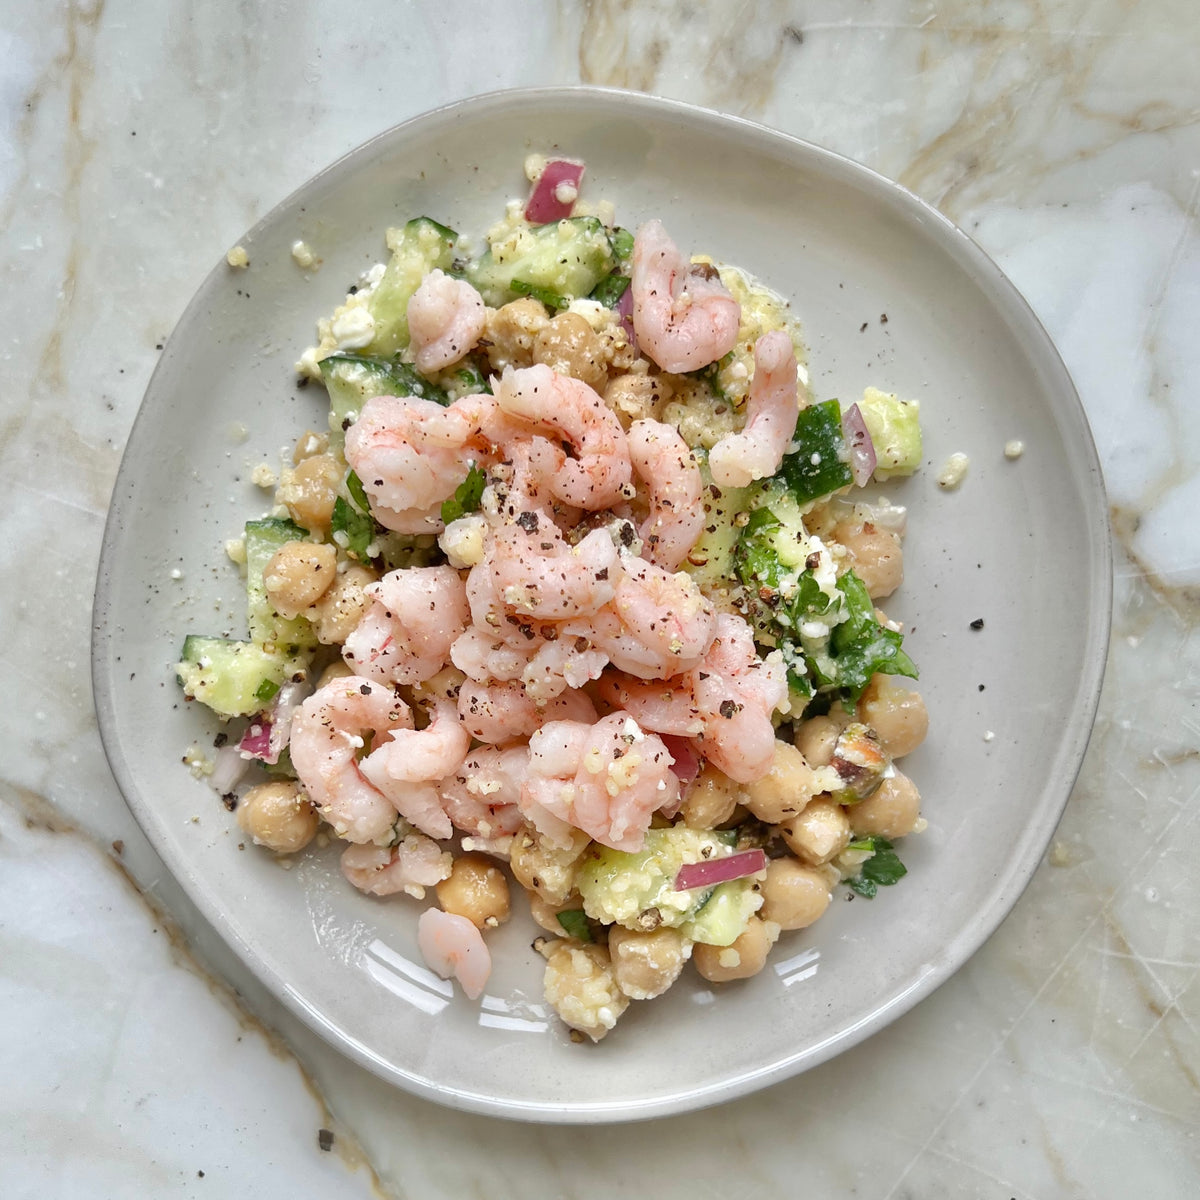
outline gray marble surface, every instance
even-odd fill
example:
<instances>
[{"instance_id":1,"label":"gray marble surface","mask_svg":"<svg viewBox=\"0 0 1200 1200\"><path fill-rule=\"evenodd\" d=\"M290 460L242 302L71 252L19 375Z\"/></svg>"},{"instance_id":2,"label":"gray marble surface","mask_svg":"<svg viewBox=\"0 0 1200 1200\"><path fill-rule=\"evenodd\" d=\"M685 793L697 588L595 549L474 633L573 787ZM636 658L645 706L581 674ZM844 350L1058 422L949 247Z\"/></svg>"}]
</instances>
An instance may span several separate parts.
<instances>
[{"instance_id":1,"label":"gray marble surface","mask_svg":"<svg viewBox=\"0 0 1200 1200\"><path fill-rule=\"evenodd\" d=\"M1184 1197L1200 1192L1196 1131L1200 1112L1200 903L1196 859L1200 748L1197 618L1200 589L1200 409L1200 228L1200 11L1191 0L1110 0L697 3L431 3L342 5L0 3L0 264L5 282L0 352L0 547L7 749L0 774L0 1186L3 1196L598 1197L632 1187L656 1196L1005 1197ZM932 998L857 1049L789 1083L711 1111L633 1126L560 1131L456 1114L390 1089L325 1045L267 996L197 915L140 834L110 776L99 744L88 676L91 596L104 517L121 451L161 344L204 275L250 224L322 165L389 125L448 100L499 87L579 82L643 89L737 113L826 145L902 181L966 228L1012 277L1058 342L1088 410L1107 475L1116 553L1116 605L1109 671L1091 749L1058 833L1031 886L992 941Z\"/></svg>"}]
</instances>

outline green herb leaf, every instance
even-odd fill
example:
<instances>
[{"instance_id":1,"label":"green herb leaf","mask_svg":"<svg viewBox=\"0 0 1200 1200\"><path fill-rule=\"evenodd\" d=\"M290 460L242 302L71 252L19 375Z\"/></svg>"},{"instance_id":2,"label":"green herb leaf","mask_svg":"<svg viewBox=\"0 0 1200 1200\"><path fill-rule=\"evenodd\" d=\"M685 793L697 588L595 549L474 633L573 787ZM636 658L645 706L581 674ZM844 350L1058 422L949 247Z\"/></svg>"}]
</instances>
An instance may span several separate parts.
<instances>
[{"instance_id":1,"label":"green herb leaf","mask_svg":"<svg viewBox=\"0 0 1200 1200\"><path fill-rule=\"evenodd\" d=\"M463 394L491 394L491 388L485 375L475 361L468 360L454 372L456 377L468 390Z\"/></svg>"},{"instance_id":2,"label":"green herb leaf","mask_svg":"<svg viewBox=\"0 0 1200 1200\"><path fill-rule=\"evenodd\" d=\"M374 537L374 522L370 515L357 511L340 496L335 501L331 521L331 532L335 534L340 532L345 534L347 551L362 562L369 561L368 549Z\"/></svg>"},{"instance_id":3,"label":"green herb leaf","mask_svg":"<svg viewBox=\"0 0 1200 1200\"><path fill-rule=\"evenodd\" d=\"M519 280L514 279L510 285L510 290L520 295L527 295L541 302L549 308L562 310L570 305L570 299L553 292L545 288Z\"/></svg>"},{"instance_id":4,"label":"green herb leaf","mask_svg":"<svg viewBox=\"0 0 1200 1200\"><path fill-rule=\"evenodd\" d=\"M263 679L254 692L255 699L265 703L271 701L280 690L280 684L270 679Z\"/></svg>"},{"instance_id":5,"label":"green herb leaf","mask_svg":"<svg viewBox=\"0 0 1200 1200\"><path fill-rule=\"evenodd\" d=\"M880 625L874 616L874 606L865 586L851 570L839 579L839 588L843 595L847 613L846 619L833 628L830 643L830 653L837 665L836 685L844 689L850 699L857 700L875 672L916 678L918 674L916 666L902 648L902 635Z\"/></svg>"},{"instance_id":6,"label":"green herb leaf","mask_svg":"<svg viewBox=\"0 0 1200 1200\"><path fill-rule=\"evenodd\" d=\"M873 899L879 886L892 886L908 872L895 852L892 842L882 837L870 837L852 843L846 848L860 850L870 849L873 855L864 862L859 875L845 881L852 890L865 897Z\"/></svg>"},{"instance_id":7,"label":"green herb leaf","mask_svg":"<svg viewBox=\"0 0 1200 1200\"><path fill-rule=\"evenodd\" d=\"M582 942L592 942L593 940L590 928L584 911L580 909L563 911L557 914L557 918L564 931L571 937Z\"/></svg>"},{"instance_id":8,"label":"green herb leaf","mask_svg":"<svg viewBox=\"0 0 1200 1200\"><path fill-rule=\"evenodd\" d=\"M452 497L441 504L441 516L444 524L448 524L469 513L478 511L486 479L483 471L472 465L465 479L456 489Z\"/></svg>"},{"instance_id":9,"label":"green herb leaf","mask_svg":"<svg viewBox=\"0 0 1200 1200\"><path fill-rule=\"evenodd\" d=\"M615 271L603 279L593 290L589 298L600 303L609 308L615 307L630 285L630 278Z\"/></svg>"},{"instance_id":10,"label":"green herb leaf","mask_svg":"<svg viewBox=\"0 0 1200 1200\"><path fill-rule=\"evenodd\" d=\"M346 487L357 508L364 513L369 513L370 507L362 482L354 470L349 470L346 479Z\"/></svg>"},{"instance_id":11,"label":"green herb leaf","mask_svg":"<svg viewBox=\"0 0 1200 1200\"><path fill-rule=\"evenodd\" d=\"M632 232L622 227L617 227L611 236L610 240L615 257L622 261L627 260L632 253L634 245L634 236Z\"/></svg>"}]
</instances>

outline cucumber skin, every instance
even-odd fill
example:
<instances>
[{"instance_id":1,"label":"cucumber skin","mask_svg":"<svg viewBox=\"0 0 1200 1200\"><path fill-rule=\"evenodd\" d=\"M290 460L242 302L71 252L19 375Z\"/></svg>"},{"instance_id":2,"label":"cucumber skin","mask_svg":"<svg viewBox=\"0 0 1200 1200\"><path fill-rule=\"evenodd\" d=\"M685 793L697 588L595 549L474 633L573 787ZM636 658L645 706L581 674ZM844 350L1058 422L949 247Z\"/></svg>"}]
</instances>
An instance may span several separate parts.
<instances>
[{"instance_id":1,"label":"cucumber skin","mask_svg":"<svg viewBox=\"0 0 1200 1200\"><path fill-rule=\"evenodd\" d=\"M412 219L404 226L383 276L368 299L367 306L376 326L375 336L365 352L374 355L390 355L405 349L410 342L406 306L424 278L434 269L449 271L453 264L453 247L458 237L454 231L426 216Z\"/></svg>"},{"instance_id":2,"label":"cucumber skin","mask_svg":"<svg viewBox=\"0 0 1200 1200\"><path fill-rule=\"evenodd\" d=\"M316 634L307 618L286 619L275 612L267 598L263 577L266 567L277 550L288 541L305 539L308 535L306 530L287 519L267 518L248 522L245 526L247 581L247 615L251 641L262 647L274 646L278 651L310 648L316 645Z\"/></svg>"},{"instance_id":3,"label":"cucumber skin","mask_svg":"<svg viewBox=\"0 0 1200 1200\"><path fill-rule=\"evenodd\" d=\"M297 660L269 652L252 642L199 635L190 635L185 638L180 661L174 669L187 696L204 704L222 718L251 715L263 710L264 705L255 694L266 680L281 687L303 664Z\"/></svg>"}]
</instances>

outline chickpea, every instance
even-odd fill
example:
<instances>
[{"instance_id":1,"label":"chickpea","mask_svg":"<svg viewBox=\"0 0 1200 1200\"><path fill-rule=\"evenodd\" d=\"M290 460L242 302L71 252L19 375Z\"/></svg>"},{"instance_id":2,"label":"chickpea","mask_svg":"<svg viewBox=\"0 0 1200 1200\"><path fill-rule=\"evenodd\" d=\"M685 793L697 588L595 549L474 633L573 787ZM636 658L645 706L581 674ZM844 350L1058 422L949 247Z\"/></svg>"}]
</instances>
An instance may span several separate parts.
<instances>
[{"instance_id":1,"label":"chickpea","mask_svg":"<svg viewBox=\"0 0 1200 1200\"><path fill-rule=\"evenodd\" d=\"M909 754L924 741L928 728L928 716L924 702L919 693L908 689L887 675L875 674L858 702L858 718L876 732L885 751L894 759Z\"/></svg>"},{"instance_id":2,"label":"chickpea","mask_svg":"<svg viewBox=\"0 0 1200 1200\"><path fill-rule=\"evenodd\" d=\"M751 977L761 971L766 962L771 947L778 938L780 926L752 915L745 930L730 946L724 947L698 943L693 947L693 960L698 971L707 980L718 983Z\"/></svg>"},{"instance_id":3,"label":"chickpea","mask_svg":"<svg viewBox=\"0 0 1200 1200\"><path fill-rule=\"evenodd\" d=\"M608 948L616 982L623 994L634 1000L653 999L667 990L679 976L692 950L678 930L664 926L650 932L634 931L615 925L609 932Z\"/></svg>"},{"instance_id":4,"label":"chickpea","mask_svg":"<svg viewBox=\"0 0 1200 1200\"><path fill-rule=\"evenodd\" d=\"M584 382L594 389L600 389L608 377L603 347L599 338L585 319L577 313L565 312L554 317L535 337L532 352L534 362L547 365L557 372L571 376Z\"/></svg>"},{"instance_id":5,"label":"chickpea","mask_svg":"<svg viewBox=\"0 0 1200 1200\"><path fill-rule=\"evenodd\" d=\"M770 772L760 779L747 785L745 805L755 817L770 824L777 824L799 814L819 790L814 772L798 749L786 742L777 740Z\"/></svg>"},{"instance_id":6,"label":"chickpea","mask_svg":"<svg viewBox=\"0 0 1200 1200\"><path fill-rule=\"evenodd\" d=\"M911 833L919 818L920 798L917 788L907 776L898 771L891 777L883 780L871 796L848 809L848 817L851 828L856 835L876 835L891 839L901 837Z\"/></svg>"},{"instance_id":7,"label":"chickpea","mask_svg":"<svg viewBox=\"0 0 1200 1200\"><path fill-rule=\"evenodd\" d=\"M292 457L293 465L298 465L303 460L315 455L327 453L328 448L328 434L316 432L312 430L306 430L297 440Z\"/></svg>"},{"instance_id":8,"label":"chickpea","mask_svg":"<svg viewBox=\"0 0 1200 1200\"><path fill-rule=\"evenodd\" d=\"M561 902L553 904L546 901L535 891L527 889L526 894L529 901L531 914L536 924L546 932L560 938L565 938L570 936L558 919L558 913L583 909L582 897L574 891Z\"/></svg>"},{"instance_id":9,"label":"chickpea","mask_svg":"<svg viewBox=\"0 0 1200 1200\"><path fill-rule=\"evenodd\" d=\"M829 861L842 851L850 841L851 829L849 819L841 806L828 799L816 799L809 803L799 815L781 823L780 828L784 840L795 855L805 864L819 866Z\"/></svg>"},{"instance_id":10,"label":"chickpea","mask_svg":"<svg viewBox=\"0 0 1200 1200\"><path fill-rule=\"evenodd\" d=\"M858 524L842 523L835 527L834 536L849 552L852 568L863 583L872 599L883 598L892 594L903 582L903 560L900 538L895 532L881 529L869 522Z\"/></svg>"},{"instance_id":11,"label":"chickpea","mask_svg":"<svg viewBox=\"0 0 1200 1200\"><path fill-rule=\"evenodd\" d=\"M336 578L337 553L335 547L329 544L315 544L302 541L290 541L283 544L270 559L264 571L263 581L268 601L281 616L293 618L318 601L329 590Z\"/></svg>"},{"instance_id":12,"label":"chickpea","mask_svg":"<svg viewBox=\"0 0 1200 1200\"><path fill-rule=\"evenodd\" d=\"M467 918L480 929L494 928L508 920L511 912L509 890L503 872L494 861L481 854L468 853L455 858L449 876L436 885L438 901L444 911Z\"/></svg>"},{"instance_id":13,"label":"chickpea","mask_svg":"<svg viewBox=\"0 0 1200 1200\"><path fill-rule=\"evenodd\" d=\"M544 987L545 998L568 1026L585 1034L594 1041L599 1041L611 1029L628 1006L630 1000L617 986L608 950L600 945L581 946L572 942L562 942L552 949L547 959Z\"/></svg>"},{"instance_id":14,"label":"chickpea","mask_svg":"<svg viewBox=\"0 0 1200 1200\"><path fill-rule=\"evenodd\" d=\"M527 367L533 363L532 353L536 335L549 323L545 306L530 297L523 297L488 313L484 336L489 362L493 369L499 371L506 366Z\"/></svg>"},{"instance_id":15,"label":"chickpea","mask_svg":"<svg viewBox=\"0 0 1200 1200\"><path fill-rule=\"evenodd\" d=\"M328 533L342 475L342 468L334 457L327 453L318 453L303 458L296 466L290 477L279 489L278 497L287 507L292 518L300 525L311 532L324 534Z\"/></svg>"},{"instance_id":16,"label":"chickpea","mask_svg":"<svg viewBox=\"0 0 1200 1200\"><path fill-rule=\"evenodd\" d=\"M339 659L325 667L317 681L316 686L317 690L336 680L352 676L354 671L343 661Z\"/></svg>"},{"instance_id":17,"label":"chickpea","mask_svg":"<svg viewBox=\"0 0 1200 1200\"><path fill-rule=\"evenodd\" d=\"M680 811L687 826L693 829L713 829L729 821L743 795L742 787L711 764L707 764L689 788Z\"/></svg>"},{"instance_id":18,"label":"chickpea","mask_svg":"<svg viewBox=\"0 0 1200 1200\"><path fill-rule=\"evenodd\" d=\"M304 848L318 831L320 818L300 784L295 781L278 781L258 785L248 790L238 804L236 816L239 827L257 843L279 854L296 853Z\"/></svg>"},{"instance_id":19,"label":"chickpea","mask_svg":"<svg viewBox=\"0 0 1200 1200\"><path fill-rule=\"evenodd\" d=\"M820 870L808 867L791 856L772 860L768 865L765 879L761 886L764 903L759 915L765 920L773 921L785 930L804 928L812 924L826 911L831 899L829 883Z\"/></svg>"},{"instance_id":20,"label":"chickpea","mask_svg":"<svg viewBox=\"0 0 1200 1200\"><path fill-rule=\"evenodd\" d=\"M527 827L515 835L510 852L510 867L514 876L522 886L537 893L551 905L560 905L574 890L576 863L590 842L588 834L573 830L571 847L561 849L549 844L532 828Z\"/></svg>"},{"instance_id":21,"label":"chickpea","mask_svg":"<svg viewBox=\"0 0 1200 1200\"><path fill-rule=\"evenodd\" d=\"M823 715L814 717L802 722L796 729L794 741L796 747L811 766L819 768L827 766L831 763L836 742L841 730L838 724L829 716Z\"/></svg>"},{"instance_id":22,"label":"chickpea","mask_svg":"<svg viewBox=\"0 0 1200 1200\"><path fill-rule=\"evenodd\" d=\"M653 376L643 373L631 373L618 376L611 381L604 392L605 403L614 410L626 428L636 419L657 419L662 406L673 393L670 383L662 376Z\"/></svg>"},{"instance_id":23,"label":"chickpea","mask_svg":"<svg viewBox=\"0 0 1200 1200\"><path fill-rule=\"evenodd\" d=\"M343 643L362 618L370 599L362 592L366 585L378 579L377 573L362 565L352 565L339 575L329 589L305 615L313 622L319 643L330 645Z\"/></svg>"}]
</instances>

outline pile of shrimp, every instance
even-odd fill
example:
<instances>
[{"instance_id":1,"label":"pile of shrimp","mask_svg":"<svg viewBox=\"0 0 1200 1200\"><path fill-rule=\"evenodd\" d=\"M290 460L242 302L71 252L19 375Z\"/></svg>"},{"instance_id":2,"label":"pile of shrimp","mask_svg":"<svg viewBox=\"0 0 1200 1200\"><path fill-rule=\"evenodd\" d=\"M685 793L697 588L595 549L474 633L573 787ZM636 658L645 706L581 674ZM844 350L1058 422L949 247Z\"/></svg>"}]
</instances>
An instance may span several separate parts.
<instances>
[{"instance_id":1,"label":"pile of shrimp","mask_svg":"<svg viewBox=\"0 0 1200 1200\"><path fill-rule=\"evenodd\" d=\"M347 844L341 862L348 881L372 895L438 896L419 922L419 945L430 966L475 998L484 991L492 964L484 935L510 915L504 861L529 895L534 918L559 940L547 943L547 997L571 1028L598 1040L631 1000L659 994L671 980L645 983L645 974L676 975L691 952L674 931L614 931L610 944L578 942L555 918L578 904L571 873L589 844L637 852L650 828L679 818L704 827L722 822L786 770L774 718L788 698L785 668L778 654L760 654L748 623L731 605L706 595L683 567L703 530L705 481L696 454L675 425L657 418L663 389L729 354L739 337L740 306L713 271L694 268L656 219L638 228L631 257L632 338L613 320L599 332L571 311L553 318L530 298L491 310L471 284L433 270L407 305L412 359L423 373L446 371L474 352L492 365L491 392L463 396L444 406L416 397L370 397L345 435L344 461L360 480L376 522L402 535L436 535L445 561L385 572L354 565L308 610L321 637L342 653L292 717L289 745L298 799ZM801 405L796 354L789 334L775 330L753 343L754 370L740 427L713 443L707 461L714 485L740 487L778 471ZM474 471L485 478L479 509L445 525L441 510ZM714 949L708 978L736 978L738 959L754 957L749 947ZM252 795L242 805L247 830L255 821ZM564 353L532 355L557 337ZM782 923L758 921L772 942Z\"/></svg>"}]
</instances>

